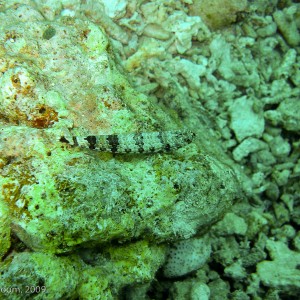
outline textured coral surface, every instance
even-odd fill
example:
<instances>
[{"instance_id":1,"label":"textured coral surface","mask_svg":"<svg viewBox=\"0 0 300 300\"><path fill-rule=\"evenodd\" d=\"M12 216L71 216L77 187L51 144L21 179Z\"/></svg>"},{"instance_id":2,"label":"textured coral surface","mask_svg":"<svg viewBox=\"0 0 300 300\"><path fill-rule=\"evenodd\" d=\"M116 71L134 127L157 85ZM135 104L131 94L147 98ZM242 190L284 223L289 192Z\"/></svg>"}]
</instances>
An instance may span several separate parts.
<instances>
[{"instance_id":1,"label":"textured coral surface","mask_svg":"<svg viewBox=\"0 0 300 300\"><path fill-rule=\"evenodd\" d=\"M83 17L60 16L52 20L43 6L37 9L29 5L7 5L0 14L1 87L0 96L0 151L1 175L0 179L1 227L0 233L2 241L0 253L4 260L1 266L3 287L17 286L23 291L27 285L45 286L47 291L36 291L42 299L58 299L78 296L84 299L101 299L113 297L127 284L151 282L155 272L163 262L165 253L164 243L189 238L204 230L223 215L238 197L239 185L231 168L222 161L227 159L220 149L209 152L201 144L201 138L191 143L191 134L165 134L171 130L182 132L189 126L197 132L206 125L199 121L197 127L193 127L181 118L176 109L168 109L133 88L121 66L102 27ZM154 136L163 146L164 150L181 149L157 154L137 153L119 154L95 151L78 147L79 138L104 135L112 149L120 144L123 136L129 133L138 133L129 141L139 147L150 147L149 132L163 132ZM215 149L216 139L208 136L205 142ZM66 274L65 280L59 283L59 288L53 284L62 274ZM1 296L9 294L10 289L5 289ZM54 256L62 252L64 257ZM17 300L21 296L13 293Z\"/></svg>"},{"instance_id":2,"label":"textured coral surface","mask_svg":"<svg viewBox=\"0 0 300 300\"><path fill-rule=\"evenodd\" d=\"M1 258L0 299L25 299L16 288L25 289L27 285L33 285L33 291L26 296L30 299L219 299L248 300L299 299L300 205L299 97L300 93L300 5L298 0L243 1L233 0L67 0L27 1L9 0L0 2L0 123L0 254ZM167 132L178 133L184 141L186 129L196 134L192 143L181 143L175 152L161 137ZM98 146L97 141L102 141L111 153L89 150ZM142 150L148 148L161 148L159 153L147 154ZM121 154L124 145L139 153Z\"/></svg>"}]
</instances>

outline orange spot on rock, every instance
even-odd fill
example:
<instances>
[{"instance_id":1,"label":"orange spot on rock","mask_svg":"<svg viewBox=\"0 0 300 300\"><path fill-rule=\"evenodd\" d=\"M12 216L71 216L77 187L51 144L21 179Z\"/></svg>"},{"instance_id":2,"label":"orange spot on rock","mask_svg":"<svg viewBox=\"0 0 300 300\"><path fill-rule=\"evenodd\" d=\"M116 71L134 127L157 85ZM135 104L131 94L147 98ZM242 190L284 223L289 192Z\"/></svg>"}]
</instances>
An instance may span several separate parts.
<instances>
[{"instance_id":1,"label":"orange spot on rock","mask_svg":"<svg viewBox=\"0 0 300 300\"><path fill-rule=\"evenodd\" d=\"M54 123L58 121L58 113L52 108L46 105L41 105L36 107L36 109L31 115L29 122L32 127L39 128L47 128L53 125Z\"/></svg>"}]
</instances>

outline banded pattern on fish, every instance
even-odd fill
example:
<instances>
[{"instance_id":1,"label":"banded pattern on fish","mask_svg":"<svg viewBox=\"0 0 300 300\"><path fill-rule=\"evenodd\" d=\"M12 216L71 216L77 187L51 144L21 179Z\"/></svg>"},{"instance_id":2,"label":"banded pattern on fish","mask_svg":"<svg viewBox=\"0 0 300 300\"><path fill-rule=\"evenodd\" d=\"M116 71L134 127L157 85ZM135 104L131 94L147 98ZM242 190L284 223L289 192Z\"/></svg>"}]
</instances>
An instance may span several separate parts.
<instances>
[{"instance_id":1,"label":"banded pattern on fish","mask_svg":"<svg viewBox=\"0 0 300 300\"><path fill-rule=\"evenodd\" d=\"M73 144L82 147L104 152L119 153L147 153L168 152L183 147L183 146L192 142L195 136L193 132L187 130L183 131L175 130L177 131L148 132L111 135L103 135L95 136L93 135L85 137L73 137ZM66 141L65 137L63 141Z\"/></svg>"}]
</instances>

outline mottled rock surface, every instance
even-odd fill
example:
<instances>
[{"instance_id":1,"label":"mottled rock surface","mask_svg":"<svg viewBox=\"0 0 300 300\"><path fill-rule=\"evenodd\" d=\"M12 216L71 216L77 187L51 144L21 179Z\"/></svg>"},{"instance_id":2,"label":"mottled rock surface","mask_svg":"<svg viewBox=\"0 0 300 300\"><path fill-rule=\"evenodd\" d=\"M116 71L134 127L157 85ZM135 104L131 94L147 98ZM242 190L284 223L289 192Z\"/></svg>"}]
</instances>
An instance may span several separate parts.
<instances>
[{"instance_id":1,"label":"mottled rock surface","mask_svg":"<svg viewBox=\"0 0 300 300\"><path fill-rule=\"evenodd\" d=\"M0 1L1 137L0 169L1 174L0 211L0 299L24 299L16 290L5 290L4 287L23 287L28 283L41 287L47 285L48 293L38 293L37 289L27 298L48 299L69 297L84 299L141 299L208 299L298 299L300 235L298 231L300 222L300 164L299 119L300 69L299 51L300 5L296 0L279 1L197 0L140 1L136 0L24 0ZM109 137L110 141L132 132L130 143L151 132L165 132L183 129L195 132L197 136L194 142L170 153L115 155L80 148L87 136ZM221 217L235 195L231 175L221 178L230 167L234 168L244 191L222 220L211 226L214 214ZM181 275L167 278L163 271L172 257ZM193 241L203 239L203 231L207 234L210 253ZM182 249L181 245L196 245L191 248ZM233 158L240 167L234 165L228 156ZM225 182L224 196L220 191ZM193 267L184 270L181 265Z\"/></svg>"},{"instance_id":2,"label":"mottled rock surface","mask_svg":"<svg viewBox=\"0 0 300 300\"><path fill-rule=\"evenodd\" d=\"M153 278L155 272L164 259L164 246L151 245L143 241L139 241L124 245L106 247L89 252L84 252L60 257L55 255L37 252L24 252L15 254L10 259L0 266L1 270L1 288L0 299L24 299L24 295L30 299L72 299L76 298L85 299L116 299L119 290L129 284L148 282Z\"/></svg>"},{"instance_id":3,"label":"mottled rock surface","mask_svg":"<svg viewBox=\"0 0 300 300\"><path fill-rule=\"evenodd\" d=\"M288 292L292 290L291 294L300 292L300 274L299 267L300 257L300 253L290 250L285 243L278 241L267 240L266 246L272 260L267 260L260 262L257 266L257 273L262 283L267 286Z\"/></svg>"},{"instance_id":4,"label":"mottled rock surface","mask_svg":"<svg viewBox=\"0 0 300 300\"><path fill-rule=\"evenodd\" d=\"M237 195L238 187L233 171L217 159L202 151L196 143L188 145L173 153L162 153L155 155L138 154L116 155L79 148L69 142L75 136L122 134L131 132L163 131L185 127L174 113L172 117L142 94L135 91L115 61L113 51L103 30L92 22L76 18L61 17L51 22L44 20L43 16L28 6L19 6L2 13L0 41L1 57L1 108L0 151L2 159L1 180L1 199L9 206L11 213L12 231L32 250L56 253L66 252L82 246L93 246L113 240L126 241L142 237L159 242L191 237L198 231L203 229L219 218L230 206ZM210 139L212 149L215 141ZM10 20L4 17L10 15Z\"/></svg>"}]
</instances>

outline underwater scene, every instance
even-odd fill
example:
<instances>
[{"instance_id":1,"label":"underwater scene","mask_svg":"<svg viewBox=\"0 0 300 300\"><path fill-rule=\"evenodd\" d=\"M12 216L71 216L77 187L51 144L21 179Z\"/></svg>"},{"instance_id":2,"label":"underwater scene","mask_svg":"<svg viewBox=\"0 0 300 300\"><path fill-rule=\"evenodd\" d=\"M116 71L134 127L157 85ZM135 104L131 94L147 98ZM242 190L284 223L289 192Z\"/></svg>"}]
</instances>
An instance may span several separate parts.
<instances>
[{"instance_id":1,"label":"underwater scene","mask_svg":"<svg viewBox=\"0 0 300 300\"><path fill-rule=\"evenodd\" d=\"M0 299L75 300L296 300L300 299L300 11L300 0L23 0L0 0Z\"/></svg>"}]
</instances>

